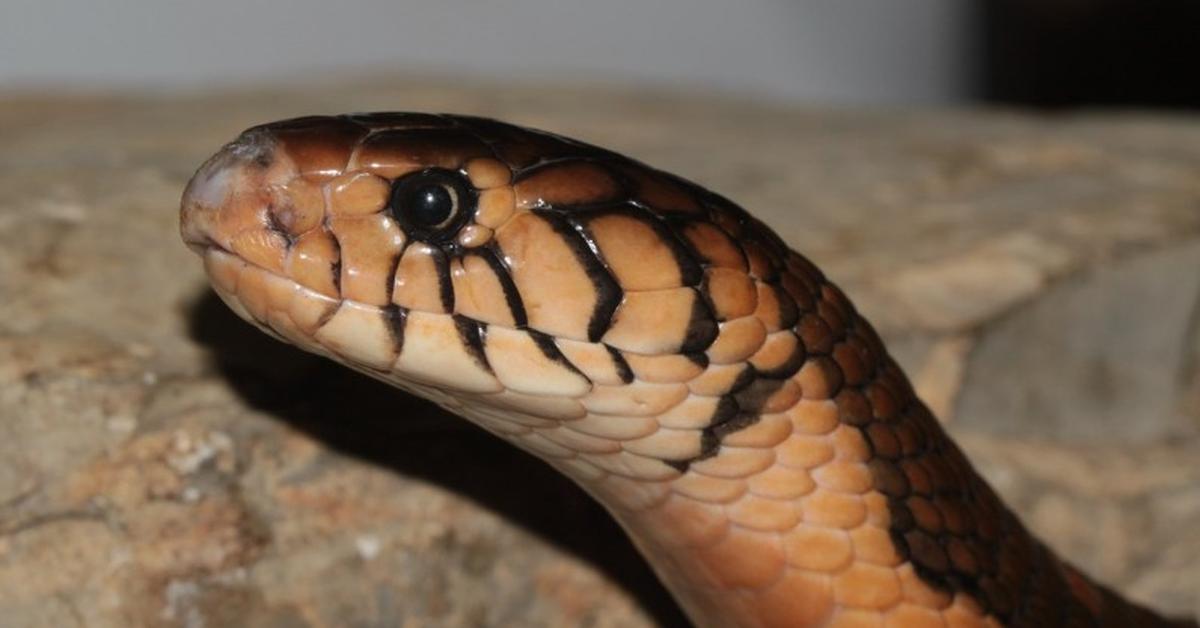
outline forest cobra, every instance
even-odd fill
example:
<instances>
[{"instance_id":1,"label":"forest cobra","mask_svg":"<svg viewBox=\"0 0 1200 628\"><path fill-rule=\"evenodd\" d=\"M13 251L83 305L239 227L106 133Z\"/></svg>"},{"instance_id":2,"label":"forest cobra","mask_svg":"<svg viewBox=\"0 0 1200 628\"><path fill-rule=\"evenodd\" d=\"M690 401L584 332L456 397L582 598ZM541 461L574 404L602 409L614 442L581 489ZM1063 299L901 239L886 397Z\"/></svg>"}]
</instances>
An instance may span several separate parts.
<instances>
[{"instance_id":1,"label":"forest cobra","mask_svg":"<svg viewBox=\"0 0 1200 628\"><path fill-rule=\"evenodd\" d=\"M268 333L435 402L545 461L581 485L616 517L695 625L707 628L755 627L1196 626L1191 621L1163 619L1094 582L1050 553L1004 505L924 406L872 328L822 272L741 207L688 181L603 149L559 136L481 118L409 112L292 119L249 129L200 167L183 195L180 226L184 241L200 255L215 291L237 314Z\"/></svg>"}]
</instances>

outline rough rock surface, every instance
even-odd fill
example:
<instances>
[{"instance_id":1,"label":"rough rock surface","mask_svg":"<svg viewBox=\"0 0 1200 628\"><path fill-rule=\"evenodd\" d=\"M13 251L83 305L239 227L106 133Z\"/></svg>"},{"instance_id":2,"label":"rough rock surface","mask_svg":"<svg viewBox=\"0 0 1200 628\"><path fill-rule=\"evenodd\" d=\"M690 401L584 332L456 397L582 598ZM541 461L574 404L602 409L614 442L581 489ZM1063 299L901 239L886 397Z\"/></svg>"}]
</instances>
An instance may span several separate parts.
<instances>
[{"instance_id":1,"label":"rough rock surface","mask_svg":"<svg viewBox=\"0 0 1200 628\"><path fill-rule=\"evenodd\" d=\"M1044 117L997 111L836 112L763 106L704 97L541 86L454 86L394 78L308 89L129 98L13 95L0 99L0 627L642 626L680 624L679 613L602 510L543 465L422 402L269 340L234 318L207 292L200 268L176 236L176 207L183 184L201 160L241 129L259 121L306 113L383 109L447 110L495 116L595 141L686 176L744 203L825 268L880 328L926 398L1009 502L1052 546L1104 581L1166 611L1200 613L1200 118L1107 113Z\"/></svg>"}]
</instances>

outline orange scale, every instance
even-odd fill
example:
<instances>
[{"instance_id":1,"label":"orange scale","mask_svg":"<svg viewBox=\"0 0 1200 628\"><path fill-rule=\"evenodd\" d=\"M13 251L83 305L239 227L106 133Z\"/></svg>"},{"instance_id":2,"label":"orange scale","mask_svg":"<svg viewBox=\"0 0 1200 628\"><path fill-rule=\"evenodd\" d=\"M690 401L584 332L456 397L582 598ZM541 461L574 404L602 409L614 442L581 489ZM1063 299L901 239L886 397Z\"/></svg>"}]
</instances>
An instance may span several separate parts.
<instances>
[{"instance_id":1,"label":"orange scale","mask_svg":"<svg viewBox=\"0 0 1200 628\"><path fill-rule=\"evenodd\" d=\"M292 235L300 235L318 227L324 217L326 208L324 192L321 187L306 179L298 177L279 187L271 187L272 201L270 209L274 222Z\"/></svg>"},{"instance_id":2,"label":"orange scale","mask_svg":"<svg viewBox=\"0 0 1200 628\"><path fill-rule=\"evenodd\" d=\"M711 364L700 374L687 383L690 389L695 395L712 396L718 396L727 394L749 368L745 363L738 362L729 364Z\"/></svg>"},{"instance_id":3,"label":"orange scale","mask_svg":"<svg viewBox=\"0 0 1200 628\"><path fill-rule=\"evenodd\" d=\"M285 125L276 125L272 132L281 149L280 153L288 158L299 173L311 179L320 180L335 177L343 172L356 145L367 132L365 128L342 118L324 117L314 117L290 122Z\"/></svg>"},{"instance_id":4,"label":"orange scale","mask_svg":"<svg viewBox=\"0 0 1200 628\"><path fill-rule=\"evenodd\" d=\"M576 340L589 340L590 324L601 299L591 276L593 260L583 260L573 247L581 246L577 234L558 231L547 219L530 213L523 213L514 217L496 231L495 236L503 261L510 270L512 279L524 302L529 326L553 336Z\"/></svg>"},{"instance_id":5,"label":"orange scale","mask_svg":"<svg viewBox=\"0 0 1200 628\"><path fill-rule=\"evenodd\" d=\"M354 363L361 364L380 370L389 369L396 357L396 345L389 324L383 313L376 307L347 301L342 303L337 311L314 335L315 339L331 351Z\"/></svg>"},{"instance_id":6,"label":"orange scale","mask_svg":"<svg viewBox=\"0 0 1200 628\"><path fill-rule=\"evenodd\" d=\"M289 303L287 312L290 318L301 331L310 336L336 311L339 301L303 287L298 286Z\"/></svg>"},{"instance_id":7,"label":"orange scale","mask_svg":"<svg viewBox=\"0 0 1200 628\"><path fill-rule=\"evenodd\" d=\"M720 323L718 335L705 352L712 364L729 364L746 360L760 349L766 338L766 329L758 319L752 316L742 318Z\"/></svg>"},{"instance_id":8,"label":"orange scale","mask_svg":"<svg viewBox=\"0 0 1200 628\"><path fill-rule=\"evenodd\" d=\"M712 422L713 417L717 415L722 400L718 397L701 396L692 394L673 407L655 417L662 426L677 429L701 429L709 426Z\"/></svg>"},{"instance_id":9,"label":"orange scale","mask_svg":"<svg viewBox=\"0 0 1200 628\"><path fill-rule=\"evenodd\" d=\"M831 461L812 470L813 477L817 484L823 488L833 491L857 495L865 493L872 488L872 478L869 470L863 464L841 461Z\"/></svg>"},{"instance_id":10,"label":"orange scale","mask_svg":"<svg viewBox=\"0 0 1200 628\"><path fill-rule=\"evenodd\" d=\"M250 264L278 273L283 273L284 261L288 251L288 240L280 233L261 227L242 231L230 238L228 243L229 249Z\"/></svg>"},{"instance_id":11,"label":"orange scale","mask_svg":"<svg viewBox=\"0 0 1200 628\"><path fill-rule=\"evenodd\" d=\"M483 256L485 255L468 254L450 262L450 274L454 295L454 311L469 318L495 325L512 328L518 326L513 308L519 304L510 303L510 298L501 275L489 260ZM436 287L428 283L416 291L420 294L426 294L435 288L440 291L440 279ZM417 272L429 273L431 269L427 268ZM435 266L431 271L436 274L437 270ZM401 278L398 272L397 279ZM428 279L428 274L423 278Z\"/></svg>"},{"instance_id":12,"label":"orange scale","mask_svg":"<svg viewBox=\"0 0 1200 628\"><path fill-rule=\"evenodd\" d=\"M862 524L866 518L866 509L862 497L855 495L849 495L820 488L801 499L801 507L805 523L849 530Z\"/></svg>"},{"instance_id":13,"label":"orange scale","mask_svg":"<svg viewBox=\"0 0 1200 628\"><path fill-rule=\"evenodd\" d=\"M727 507L726 511L732 522L742 527L763 532L784 532L796 526L801 518L793 502L762 498L752 494L747 494Z\"/></svg>"},{"instance_id":14,"label":"orange scale","mask_svg":"<svg viewBox=\"0 0 1200 628\"><path fill-rule=\"evenodd\" d=\"M362 169L387 179L394 179L415 171L433 167L453 170L457 170L472 158L491 155L488 147L472 135L453 130L416 128L379 131L364 139L355 153L352 168Z\"/></svg>"},{"instance_id":15,"label":"orange scale","mask_svg":"<svg viewBox=\"0 0 1200 628\"><path fill-rule=\"evenodd\" d=\"M600 343L590 343L559 338L554 340L557 347L571 363L595 384L614 386L624 384L627 376L632 379L632 374L625 372L623 359L613 350Z\"/></svg>"},{"instance_id":16,"label":"orange scale","mask_svg":"<svg viewBox=\"0 0 1200 628\"><path fill-rule=\"evenodd\" d=\"M885 611L899 604L903 598L900 582L893 568L857 562L834 577L834 591L835 599L840 606L879 611Z\"/></svg>"},{"instance_id":17,"label":"orange scale","mask_svg":"<svg viewBox=\"0 0 1200 628\"><path fill-rule=\"evenodd\" d=\"M824 356L818 356L809 359L802 365L796 375L796 380L801 388L803 397L808 400L823 400L830 399L840 390L842 383L842 378L840 369L834 361Z\"/></svg>"},{"instance_id":18,"label":"orange scale","mask_svg":"<svg viewBox=\"0 0 1200 628\"><path fill-rule=\"evenodd\" d=\"M538 395L574 397L586 394L593 387L590 382L567 363L547 339L541 346L529 332L497 326L488 329L484 342L484 352L496 376L505 387L512 391ZM547 345L553 352L548 355Z\"/></svg>"},{"instance_id":19,"label":"orange scale","mask_svg":"<svg viewBox=\"0 0 1200 628\"><path fill-rule=\"evenodd\" d=\"M791 421L785 415L777 414L767 414L762 416L753 425L726 435L722 440L722 444L733 447L769 448L775 446L791 435L793 428Z\"/></svg>"},{"instance_id":20,"label":"orange scale","mask_svg":"<svg viewBox=\"0 0 1200 628\"><path fill-rule=\"evenodd\" d=\"M753 314L758 306L758 293L754 281L742 271L719 267L710 267L705 273L702 289L713 307L717 320L722 321L736 319Z\"/></svg>"},{"instance_id":21,"label":"orange scale","mask_svg":"<svg viewBox=\"0 0 1200 628\"><path fill-rule=\"evenodd\" d=\"M621 451L617 453L593 455L584 457L589 462L606 471L623 477L655 481L661 481L673 479L681 475L678 470L657 459L638 455L627 451Z\"/></svg>"},{"instance_id":22,"label":"orange scale","mask_svg":"<svg viewBox=\"0 0 1200 628\"><path fill-rule=\"evenodd\" d=\"M578 399L591 413L625 416L654 416L659 415L682 402L689 395L686 386L679 384L654 384L642 382L635 382L628 385L611 386L597 385L587 394Z\"/></svg>"},{"instance_id":23,"label":"orange scale","mask_svg":"<svg viewBox=\"0 0 1200 628\"><path fill-rule=\"evenodd\" d=\"M771 377L790 377L800 369L805 356L804 348L795 334L788 330L782 330L767 335L763 344L758 351L749 358L749 362L755 367L757 371Z\"/></svg>"},{"instance_id":24,"label":"orange scale","mask_svg":"<svg viewBox=\"0 0 1200 628\"><path fill-rule=\"evenodd\" d=\"M478 197L474 219L479 224L494 230L500 228L513 214L515 210L515 196L513 190L508 187L501 187L482 191Z\"/></svg>"},{"instance_id":25,"label":"orange scale","mask_svg":"<svg viewBox=\"0 0 1200 628\"><path fill-rule=\"evenodd\" d=\"M645 355L634 353L627 353L622 356L629 365L635 377L639 380L654 383L680 383L688 381L698 376L704 371L705 367L694 360L685 355L674 354L664 355Z\"/></svg>"},{"instance_id":26,"label":"orange scale","mask_svg":"<svg viewBox=\"0 0 1200 628\"><path fill-rule=\"evenodd\" d=\"M387 204L391 185L385 180L367 172L353 172L335 178L328 183L330 213L337 216L372 214L381 211Z\"/></svg>"},{"instance_id":27,"label":"orange scale","mask_svg":"<svg viewBox=\"0 0 1200 628\"><path fill-rule=\"evenodd\" d=\"M392 290L391 300L395 304L407 309L433 313L449 313L445 290L453 287L442 284L450 278L443 275L443 265L447 263L444 254L437 247L421 242L415 242L406 248L397 265ZM450 295L456 294L451 288Z\"/></svg>"},{"instance_id":28,"label":"orange scale","mask_svg":"<svg viewBox=\"0 0 1200 628\"><path fill-rule=\"evenodd\" d=\"M786 573L768 589L756 596L753 608L761 619L761 625L765 628L793 628L797 626L825 626L834 613L834 600L830 578L823 574L816 574L789 568Z\"/></svg>"},{"instance_id":29,"label":"orange scale","mask_svg":"<svg viewBox=\"0 0 1200 628\"><path fill-rule=\"evenodd\" d=\"M775 461L775 451L767 449L743 448L723 446L717 450L717 455L691 463L690 469L698 473L723 478L746 478L767 468Z\"/></svg>"},{"instance_id":30,"label":"orange scale","mask_svg":"<svg viewBox=\"0 0 1200 628\"><path fill-rule=\"evenodd\" d=\"M887 528L881 526L873 525L869 522L852 530L850 534L854 549L855 556L858 560L868 563L893 568L897 566L903 562L903 558L899 553Z\"/></svg>"},{"instance_id":31,"label":"orange scale","mask_svg":"<svg viewBox=\"0 0 1200 628\"><path fill-rule=\"evenodd\" d=\"M846 531L802 523L783 537L788 565L811 572L830 574L841 571L851 564L854 556L851 540Z\"/></svg>"},{"instance_id":32,"label":"orange scale","mask_svg":"<svg viewBox=\"0 0 1200 628\"><path fill-rule=\"evenodd\" d=\"M664 235L646 220L626 212L613 211L600 213L586 220L587 230L601 257L623 289L627 291L645 291L677 288L683 285L683 271L673 246L664 239Z\"/></svg>"},{"instance_id":33,"label":"orange scale","mask_svg":"<svg viewBox=\"0 0 1200 628\"><path fill-rule=\"evenodd\" d=\"M513 185L518 208L527 209L542 207L568 206L618 200L625 194L622 186L608 169L594 162L573 160L538 167L524 174Z\"/></svg>"},{"instance_id":34,"label":"orange scale","mask_svg":"<svg viewBox=\"0 0 1200 628\"><path fill-rule=\"evenodd\" d=\"M720 586L727 588L760 589L777 582L786 570L785 552L777 534L767 534L733 527L722 539L712 546L697 548L696 554L702 564L706 565L718 580Z\"/></svg>"},{"instance_id":35,"label":"orange scale","mask_svg":"<svg viewBox=\"0 0 1200 628\"><path fill-rule=\"evenodd\" d=\"M725 268L745 273L748 268L745 257L740 248L723 230L707 222L688 222L682 229L682 234L701 259L712 267Z\"/></svg>"},{"instance_id":36,"label":"orange scale","mask_svg":"<svg viewBox=\"0 0 1200 628\"><path fill-rule=\"evenodd\" d=\"M466 164L465 169L472 185L478 189L483 190L505 186L511 181L512 173L508 166L496 159L484 157L471 159Z\"/></svg>"},{"instance_id":37,"label":"orange scale","mask_svg":"<svg viewBox=\"0 0 1200 628\"><path fill-rule=\"evenodd\" d=\"M829 399L816 401L807 399L801 399L786 412L791 420L796 433L817 436L829 434L835 430L840 424L836 405Z\"/></svg>"},{"instance_id":38,"label":"orange scale","mask_svg":"<svg viewBox=\"0 0 1200 628\"><path fill-rule=\"evenodd\" d=\"M780 463L798 469L813 469L832 460L835 454L833 445L828 437L800 434L794 433L775 448L776 456Z\"/></svg>"},{"instance_id":39,"label":"orange scale","mask_svg":"<svg viewBox=\"0 0 1200 628\"><path fill-rule=\"evenodd\" d=\"M224 251L213 249L208 249L203 256L204 268L214 288L231 296L235 295L237 291L237 285L243 269L247 266L246 262Z\"/></svg>"},{"instance_id":40,"label":"orange scale","mask_svg":"<svg viewBox=\"0 0 1200 628\"><path fill-rule=\"evenodd\" d=\"M730 525L721 507L702 501L698 501L685 497L673 495L645 516L653 518L648 525L642 527L656 533L662 542L675 545L707 546L715 543L729 533Z\"/></svg>"},{"instance_id":41,"label":"orange scale","mask_svg":"<svg viewBox=\"0 0 1200 628\"><path fill-rule=\"evenodd\" d=\"M769 333L778 331L792 326L796 323L797 312L795 304L779 286L761 282L755 282L757 293L757 305L754 314L764 325Z\"/></svg>"},{"instance_id":42,"label":"orange scale","mask_svg":"<svg viewBox=\"0 0 1200 628\"><path fill-rule=\"evenodd\" d=\"M665 460L681 460L694 458L701 453L702 444L700 430L677 430L665 428L661 428L648 435L622 442L621 446L627 451L640 455Z\"/></svg>"},{"instance_id":43,"label":"orange scale","mask_svg":"<svg viewBox=\"0 0 1200 628\"><path fill-rule=\"evenodd\" d=\"M341 253L341 264L340 287L343 298L373 305L382 306L390 304L392 273L405 242L405 236L395 221L389 216L380 214L361 216L335 216L329 220L329 227L338 242Z\"/></svg>"},{"instance_id":44,"label":"orange scale","mask_svg":"<svg viewBox=\"0 0 1200 628\"><path fill-rule=\"evenodd\" d=\"M747 481L750 492L763 497L779 500L791 500L815 491L816 485L808 471L804 469L798 469L777 464L749 477Z\"/></svg>"},{"instance_id":45,"label":"orange scale","mask_svg":"<svg viewBox=\"0 0 1200 628\"><path fill-rule=\"evenodd\" d=\"M340 296L335 280L335 268L340 260L340 254L335 238L325 229L314 229L303 234L294 241L285 264L285 271L288 276L299 284L326 296L336 298Z\"/></svg>"},{"instance_id":46,"label":"orange scale","mask_svg":"<svg viewBox=\"0 0 1200 628\"><path fill-rule=\"evenodd\" d=\"M640 168L622 168L621 173L633 183L633 192L638 201L658 211L665 212L701 213L702 209L694 197L685 186L658 172L649 172Z\"/></svg>"},{"instance_id":47,"label":"orange scale","mask_svg":"<svg viewBox=\"0 0 1200 628\"><path fill-rule=\"evenodd\" d=\"M692 500L712 504L724 504L732 502L746 493L747 486L744 480L737 478L723 478L688 472L673 481L671 485L673 491Z\"/></svg>"},{"instance_id":48,"label":"orange scale","mask_svg":"<svg viewBox=\"0 0 1200 628\"><path fill-rule=\"evenodd\" d=\"M692 331L698 296L692 288L677 288L673 289L626 293L613 315L612 323L601 341L621 350L654 355L678 352L684 345Z\"/></svg>"}]
</instances>

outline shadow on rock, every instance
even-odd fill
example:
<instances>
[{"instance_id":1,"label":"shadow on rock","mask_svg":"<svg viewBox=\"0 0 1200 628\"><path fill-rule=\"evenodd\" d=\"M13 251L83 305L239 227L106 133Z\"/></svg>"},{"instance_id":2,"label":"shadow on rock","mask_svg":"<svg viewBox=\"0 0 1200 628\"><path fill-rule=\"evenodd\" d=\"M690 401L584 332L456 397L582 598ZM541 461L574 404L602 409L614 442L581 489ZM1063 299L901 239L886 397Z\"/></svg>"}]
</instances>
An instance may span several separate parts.
<instances>
[{"instance_id":1,"label":"shadow on rock","mask_svg":"<svg viewBox=\"0 0 1200 628\"><path fill-rule=\"evenodd\" d=\"M187 309L191 338L211 350L217 370L252 407L268 413L317 438L338 451L445 488L470 499L597 567L631 594L661 627L688 627L680 610L612 518L580 488L544 463L430 403L271 338L237 318L212 292L207 292Z\"/></svg>"}]
</instances>

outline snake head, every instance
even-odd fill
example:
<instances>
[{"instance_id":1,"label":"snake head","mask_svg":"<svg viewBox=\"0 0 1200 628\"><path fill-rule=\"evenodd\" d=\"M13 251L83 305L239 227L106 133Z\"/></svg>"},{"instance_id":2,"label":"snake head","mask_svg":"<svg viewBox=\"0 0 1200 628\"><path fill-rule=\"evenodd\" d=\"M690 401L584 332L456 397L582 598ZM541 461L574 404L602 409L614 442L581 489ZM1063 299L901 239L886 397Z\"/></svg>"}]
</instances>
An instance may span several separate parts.
<instances>
[{"instance_id":1,"label":"snake head","mask_svg":"<svg viewBox=\"0 0 1200 628\"><path fill-rule=\"evenodd\" d=\"M303 348L331 354L353 365L383 372L395 365L409 313L433 314L455 323L454 314L515 327L524 322L515 287L492 248L494 232L515 212L512 172L480 138L451 119L423 114L381 114L366 116L308 117L250 128L201 166L183 193L180 228L184 241L203 258L217 293L242 317Z\"/></svg>"},{"instance_id":2,"label":"snake head","mask_svg":"<svg viewBox=\"0 0 1200 628\"><path fill-rule=\"evenodd\" d=\"M702 426L762 408L779 389L794 397L796 387L783 385L805 358L804 344L793 330L799 318L797 303L812 303L821 276L740 208L700 187L605 150L554 135L479 118L422 114L372 114L298 119L251 128L205 163L187 186L181 205L181 232L186 243L202 256L216 293L240 316L282 339L344 363L445 405L499 431L514 421L540 425L603 415L652 416L677 408L679 425ZM695 428L668 453L684 460L712 447L713 437Z\"/></svg>"}]
</instances>

